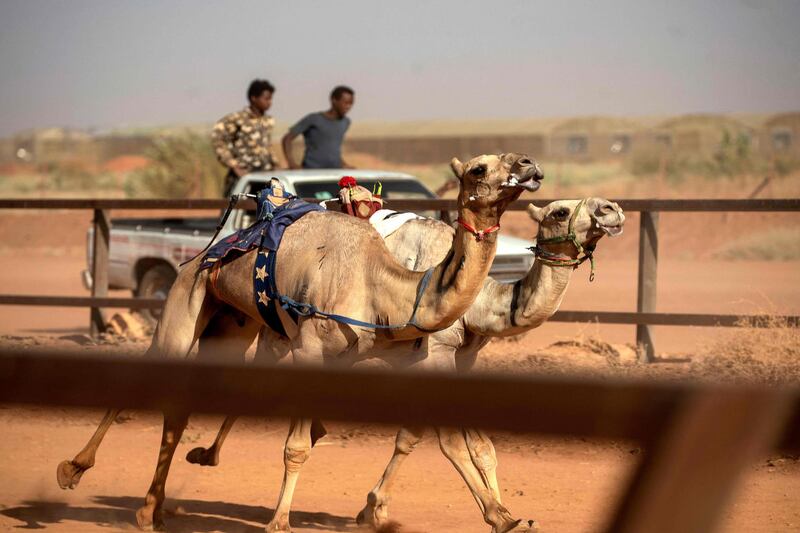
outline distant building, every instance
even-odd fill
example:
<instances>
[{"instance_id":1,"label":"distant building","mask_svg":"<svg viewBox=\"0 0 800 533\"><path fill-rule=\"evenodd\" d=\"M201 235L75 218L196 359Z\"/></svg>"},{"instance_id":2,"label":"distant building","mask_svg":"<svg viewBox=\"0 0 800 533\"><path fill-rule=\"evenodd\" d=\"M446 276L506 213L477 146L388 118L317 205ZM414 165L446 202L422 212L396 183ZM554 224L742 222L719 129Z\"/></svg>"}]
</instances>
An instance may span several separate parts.
<instances>
[{"instance_id":1,"label":"distant building","mask_svg":"<svg viewBox=\"0 0 800 533\"><path fill-rule=\"evenodd\" d=\"M764 122L760 133L762 150L768 156L797 158L800 157L800 112L791 112L774 115Z\"/></svg>"},{"instance_id":2,"label":"distant building","mask_svg":"<svg viewBox=\"0 0 800 533\"><path fill-rule=\"evenodd\" d=\"M547 153L548 157L582 161L599 160L624 157L630 153L634 148L637 131L641 130L642 126L634 121L616 117L600 117L596 116L570 119L559 124L551 130Z\"/></svg>"},{"instance_id":3,"label":"distant building","mask_svg":"<svg viewBox=\"0 0 800 533\"><path fill-rule=\"evenodd\" d=\"M749 139L753 148L757 147L757 139L752 128L738 121L723 115L709 114L689 114L665 120L650 130L648 135L650 147L659 150L665 149L671 152L689 155L708 156L717 151L726 135L733 140L743 136Z\"/></svg>"}]
</instances>

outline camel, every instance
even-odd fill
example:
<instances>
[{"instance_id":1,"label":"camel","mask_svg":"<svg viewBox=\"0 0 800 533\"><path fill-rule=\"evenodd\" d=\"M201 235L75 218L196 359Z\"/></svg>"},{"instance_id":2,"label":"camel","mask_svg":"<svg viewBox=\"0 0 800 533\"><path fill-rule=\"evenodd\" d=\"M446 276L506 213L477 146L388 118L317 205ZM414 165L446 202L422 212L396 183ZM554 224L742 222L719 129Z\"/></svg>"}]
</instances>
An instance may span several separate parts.
<instances>
[{"instance_id":1,"label":"camel","mask_svg":"<svg viewBox=\"0 0 800 533\"><path fill-rule=\"evenodd\" d=\"M428 340L428 353L424 361L427 368L464 372L472 368L479 352L493 337L518 335L539 326L555 313L564 297L573 271L585 257L589 257L600 238L607 234L613 236L621 234L625 218L618 205L601 198L591 198L584 200L556 201L541 209L530 204L527 212L539 225L537 239L538 259L525 277L513 284L506 284L487 278L479 295L468 311L447 329L432 334ZM493 531L509 531L505 527L528 529L532 524L513 519L502 505L496 477L496 458L491 440L482 430L437 428L442 450L449 459L465 453L460 463L454 462L467 483ZM443 223L429 219L408 221L386 238L387 245L398 260L410 268L424 269L440 260L447 252L447 244L453 237L453 228ZM358 523L380 527L388 522L389 492L401 463L421 440L425 428L403 428L398 432L394 453L381 479L368 496L366 505L357 518ZM217 466L222 445L235 420L232 415L225 420L213 444L208 448L197 447L186 454L189 462L209 466ZM274 333L266 329L261 333L257 358L263 363L274 363L288 353Z\"/></svg>"},{"instance_id":2,"label":"camel","mask_svg":"<svg viewBox=\"0 0 800 533\"><path fill-rule=\"evenodd\" d=\"M454 157L450 167L461 184L457 200L458 226L448 252L441 262L425 273L406 269L395 260L378 234L366 222L335 212L310 212L286 229L278 254L275 276L281 296L312 305L318 310L367 323L373 327L351 326L321 315L301 316L296 325L282 308L277 312L288 335L287 345L297 365L351 365L375 351L410 360L418 358L414 352L392 350L392 344L425 343L427 335L450 326L465 312L479 292L493 260L500 218L510 202L516 200L523 190L536 191L543 176L539 165L523 154L482 155L464 163ZM197 359L213 358L220 345L234 353L244 353L264 323L252 293L252 275L257 253L249 252L229 261L219 270L212 288L209 271L200 269L202 257L195 258L180 271L166 301L147 354L165 357L187 357L199 339ZM166 410L161 444L155 474L142 506L135 515L141 529L162 528L166 479L174 452L188 421L188 413ZM266 531L289 532L290 505L300 469L309 455L312 443L310 419L292 420L284 452L285 473L277 507ZM109 410L86 447L71 461L61 462L56 473L61 488L74 488L85 471L93 465L96 451L119 410ZM261 304L269 303L265 295L259 295Z\"/></svg>"}]
</instances>

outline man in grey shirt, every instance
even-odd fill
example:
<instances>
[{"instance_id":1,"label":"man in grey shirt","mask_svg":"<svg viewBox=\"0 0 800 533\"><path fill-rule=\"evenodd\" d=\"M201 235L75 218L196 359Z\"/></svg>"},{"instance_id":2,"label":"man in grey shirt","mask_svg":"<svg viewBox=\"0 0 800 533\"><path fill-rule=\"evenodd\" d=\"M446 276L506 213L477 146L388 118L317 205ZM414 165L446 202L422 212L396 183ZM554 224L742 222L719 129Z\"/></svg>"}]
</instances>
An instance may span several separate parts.
<instances>
[{"instance_id":1,"label":"man in grey shirt","mask_svg":"<svg viewBox=\"0 0 800 533\"><path fill-rule=\"evenodd\" d=\"M289 168L296 169L301 168L294 160L291 149L292 141L299 135L303 135L305 143L305 152L302 162L302 168L354 168L342 160L341 149L344 136L350 124L350 119L345 116L352 108L354 101L354 91L346 86L337 86L332 91L330 97L331 106L329 111L310 113L289 129L282 139L283 152Z\"/></svg>"}]
</instances>

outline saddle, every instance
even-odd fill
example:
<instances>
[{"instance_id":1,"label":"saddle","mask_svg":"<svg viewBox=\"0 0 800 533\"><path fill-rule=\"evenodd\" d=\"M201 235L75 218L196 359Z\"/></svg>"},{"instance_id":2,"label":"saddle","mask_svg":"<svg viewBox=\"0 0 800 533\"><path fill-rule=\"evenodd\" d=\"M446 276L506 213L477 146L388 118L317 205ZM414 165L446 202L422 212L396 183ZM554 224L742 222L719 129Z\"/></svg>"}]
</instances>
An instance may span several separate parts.
<instances>
[{"instance_id":1,"label":"saddle","mask_svg":"<svg viewBox=\"0 0 800 533\"><path fill-rule=\"evenodd\" d=\"M368 219L377 211L383 208L383 199L381 198L382 186L379 182L375 184L375 189L371 192L366 188L357 184L356 180L351 176L344 176L339 180L338 184L340 188L339 195L339 199L341 203L341 208L343 213L362 219Z\"/></svg>"},{"instance_id":2,"label":"saddle","mask_svg":"<svg viewBox=\"0 0 800 533\"><path fill-rule=\"evenodd\" d=\"M274 284L274 260L285 230L293 223L309 212L325 210L320 205L306 202L286 192L278 179L272 178L269 186L259 192L256 198L257 206L256 220L251 226L241 229L218 242L209 248L203 257L200 269L211 269L209 278L211 290L218 298L222 299L216 288L221 268L227 261L258 249L253 276L253 290L258 309L266 323L285 337L285 332L277 315L273 298L277 291Z\"/></svg>"}]
</instances>

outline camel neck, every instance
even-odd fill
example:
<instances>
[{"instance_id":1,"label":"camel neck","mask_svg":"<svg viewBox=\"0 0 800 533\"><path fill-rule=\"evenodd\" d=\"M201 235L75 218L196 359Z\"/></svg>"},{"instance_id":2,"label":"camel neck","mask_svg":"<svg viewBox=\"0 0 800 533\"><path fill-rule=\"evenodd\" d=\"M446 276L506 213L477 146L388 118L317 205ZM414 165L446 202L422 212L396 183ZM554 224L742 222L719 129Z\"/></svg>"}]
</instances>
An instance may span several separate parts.
<instances>
[{"instance_id":1,"label":"camel neck","mask_svg":"<svg viewBox=\"0 0 800 533\"><path fill-rule=\"evenodd\" d=\"M513 284L502 284L489 278L486 283L478 299L465 316L465 326L473 333L490 336L505 336L516 335L539 326L553 315L558 309L566 292L574 268L546 265L539 261L535 261L533 266L524 277Z\"/></svg>"},{"instance_id":2,"label":"camel neck","mask_svg":"<svg viewBox=\"0 0 800 533\"><path fill-rule=\"evenodd\" d=\"M488 273L495 255L497 242L497 233L493 232L478 236L461 225L457 225L451 249L443 261L435 268L430 285L420 304L417 315L417 322L421 328L435 330L447 327L464 314L477 296ZM459 211L459 218L474 228L483 229L496 225L499 221L499 208L484 208L479 211L464 208L463 201Z\"/></svg>"}]
</instances>

